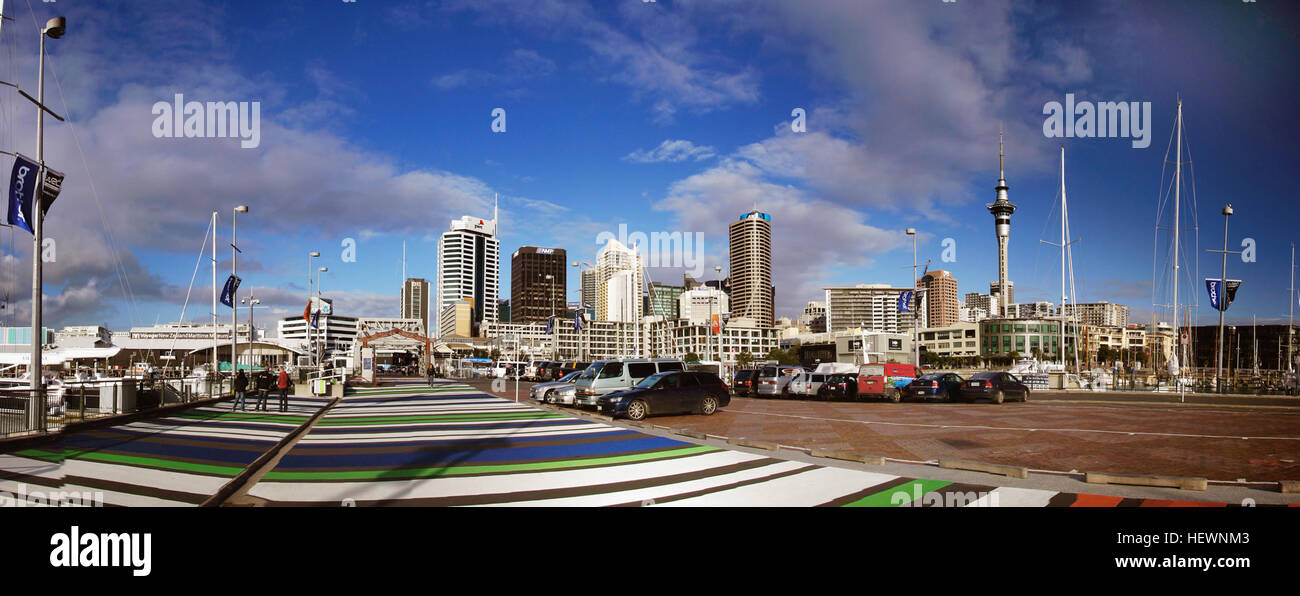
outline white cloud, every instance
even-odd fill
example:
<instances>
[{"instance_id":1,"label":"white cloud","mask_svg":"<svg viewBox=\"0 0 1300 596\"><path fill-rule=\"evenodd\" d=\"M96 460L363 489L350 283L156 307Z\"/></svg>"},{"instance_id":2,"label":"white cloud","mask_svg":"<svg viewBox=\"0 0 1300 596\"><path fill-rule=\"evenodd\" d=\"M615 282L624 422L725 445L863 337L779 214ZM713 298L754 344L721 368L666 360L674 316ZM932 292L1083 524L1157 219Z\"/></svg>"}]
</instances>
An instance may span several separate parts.
<instances>
[{"instance_id":1,"label":"white cloud","mask_svg":"<svg viewBox=\"0 0 1300 596\"><path fill-rule=\"evenodd\" d=\"M716 150L710 146L698 146L688 140L678 140L666 139L652 150L636 150L623 157L623 160L638 163L679 162L688 160L701 161L716 156Z\"/></svg>"}]
</instances>

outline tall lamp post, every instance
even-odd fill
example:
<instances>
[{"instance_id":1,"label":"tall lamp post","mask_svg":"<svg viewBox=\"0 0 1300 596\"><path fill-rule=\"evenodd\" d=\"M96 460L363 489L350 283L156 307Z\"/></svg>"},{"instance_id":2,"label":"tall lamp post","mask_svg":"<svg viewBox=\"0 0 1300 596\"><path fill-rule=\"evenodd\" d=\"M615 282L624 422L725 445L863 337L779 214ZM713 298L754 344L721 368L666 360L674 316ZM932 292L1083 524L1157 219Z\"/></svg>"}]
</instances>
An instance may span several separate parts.
<instances>
[{"instance_id":1,"label":"tall lamp post","mask_svg":"<svg viewBox=\"0 0 1300 596\"><path fill-rule=\"evenodd\" d=\"M59 39L66 31L66 19L60 16L49 19L41 32L38 80L37 160L39 168L32 212L33 252L32 322L31 341L31 359L29 370L31 376L28 415L28 428L34 430L45 429L45 408L34 407L37 397L42 395L44 382L41 361L43 345L42 303L43 277L41 254L43 238L42 224L44 211L43 183L45 176L43 156L43 116L48 109L44 104L44 75L45 37Z\"/></svg>"},{"instance_id":2,"label":"tall lamp post","mask_svg":"<svg viewBox=\"0 0 1300 596\"><path fill-rule=\"evenodd\" d=\"M250 358L250 368L253 363L253 355L252 351L256 337L253 308L255 304L260 304L260 300L253 297L251 292L249 296L240 300L240 304L248 304L250 329L250 340L249 344Z\"/></svg>"},{"instance_id":3,"label":"tall lamp post","mask_svg":"<svg viewBox=\"0 0 1300 596\"><path fill-rule=\"evenodd\" d=\"M577 261L572 261L571 265L579 269L579 317L585 320L585 316L588 305L583 301L582 278L583 265L590 269L595 267L589 263ZM580 360L586 361L587 357L586 350L586 343L585 338L588 332L585 324L579 336L580 346Z\"/></svg>"},{"instance_id":4,"label":"tall lamp post","mask_svg":"<svg viewBox=\"0 0 1300 596\"><path fill-rule=\"evenodd\" d=\"M1223 358L1224 342L1224 313L1226 309L1227 290L1226 271L1227 254L1240 254L1242 251L1231 251L1227 250L1228 232L1228 219L1234 212L1231 204L1226 204L1221 212L1224 217L1224 242L1222 250L1209 250L1208 252L1222 253L1222 265L1218 299L1219 305L1219 318L1217 338L1216 363L1216 390L1222 391Z\"/></svg>"},{"instance_id":5,"label":"tall lamp post","mask_svg":"<svg viewBox=\"0 0 1300 596\"><path fill-rule=\"evenodd\" d=\"M919 368L921 364L919 356L919 339L918 327L917 308L913 300L914 304L909 305L913 312L913 341L915 366ZM915 228L906 228L905 233L913 238L914 251L913 252L913 283L911 288L915 293L918 280L916 275L917 261L917 233Z\"/></svg>"},{"instance_id":6,"label":"tall lamp post","mask_svg":"<svg viewBox=\"0 0 1300 596\"><path fill-rule=\"evenodd\" d=\"M308 290L307 294L308 302L309 315L305 325L307 344L309 347L313 345L313 338L310 323L310 310L313 302L312 297L312 260L320 256L320 253L316 251L311 251L308 256L307 276L308 282ZM315 366L314 352L311 359L311 364Z\"/></svg>"},{"instance_id":7,"label":"tall lamp post","mask_svg":"<svg viewBox=\"0 0 1300 596\"><path fill-rule=\"evenodd\" d=\"M323 359L325 347L327 343L328 322L325 329L317 332L316 336L319 346L318 362L323 365ZM317 294L320 298L321 307L318 311L323 310L323 293L321 277L321 273L328 271L328 267L324 266L318 268L316 288Z\"/></svg>"},{"instance_id":8,"label":"tall lamp post","mask_svg":"<svg viewBox=\"0 0 1300 596\"><path fill-rule=\"evenodd\" d=\"M248 213L249 209L247 205L240 205L233 208L232 221L232 240L231 244L232 252L232 276L237 276L237 254L239 250L237 247L237 215L240 213ZM238 370L237 360L237 308L234 303L232 294L232 356L231 360L232 368L232 375L237 374Z\"/></svg>"}]
</instances>

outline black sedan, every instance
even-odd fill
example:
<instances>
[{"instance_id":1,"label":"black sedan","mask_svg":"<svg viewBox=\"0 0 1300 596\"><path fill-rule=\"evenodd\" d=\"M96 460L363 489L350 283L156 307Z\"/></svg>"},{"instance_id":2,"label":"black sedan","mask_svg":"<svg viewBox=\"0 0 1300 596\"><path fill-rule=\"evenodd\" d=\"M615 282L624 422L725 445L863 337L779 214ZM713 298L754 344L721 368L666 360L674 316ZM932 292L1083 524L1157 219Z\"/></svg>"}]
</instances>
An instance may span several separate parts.
<instances>
[{"instance_id":1,"label":"black sedan","mask_svg":"<svg viewBox=\"0 0 1300 596\"><path fill-rule=\"evenodd\" d=\"M683 371L667 371L649 376L632 389L603 396L598 400L597 407L600 412L617 417L626 417L632 420L642 420L652 414L680 413L684 412L711 415L720 407L729 406L730 396L727 385L716 374L705 372Z\"/></svg>"},{"instance_id":2,"label":"black sedan","mask_svg":"<svg viewBox=\"0 0 1300 596\"><path fill-rule=\"evenodd\" d=\"M1009 372L980 372L973 375L962 385L961 397L968 402L980 397L989 398L994 404L1000 404L1010 397L1017 397L1021 402L1027 401L1030 393L1030 388Z\"/></svg>"},{"instance_id":3,"label":"black sedan","mask_svg":"<svg viewBox=\"0 0 1300 596\"><path fill-rule=\"evenodd\" d=\"M817 396L820 399L856 399L858 386L858 376L855 374L831 374L827 379L818 389Z\"/></svg>"},{"instance_id":4,"label":"black sedan","mask_svg":"<svg viewBox=\"0 0 1300 596\"><path fill-rule=\"evenodd\" d=\"M925 374L915 379L902 390L902 397L913 397L923 399L940 398L949 401L956 401L961 397L964 381L958 374L949 372L934 372Z\"/></svg>"}]
</instances>

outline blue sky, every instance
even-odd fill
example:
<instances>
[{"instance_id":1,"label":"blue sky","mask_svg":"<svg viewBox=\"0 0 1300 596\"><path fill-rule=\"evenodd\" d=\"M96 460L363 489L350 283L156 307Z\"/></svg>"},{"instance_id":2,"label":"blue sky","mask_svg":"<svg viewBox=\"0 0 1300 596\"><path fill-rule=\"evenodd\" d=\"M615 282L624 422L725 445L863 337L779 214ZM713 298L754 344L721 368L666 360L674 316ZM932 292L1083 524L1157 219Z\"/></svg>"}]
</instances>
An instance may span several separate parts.
<instances>
[{"instance_id":1,"label":"blue sky","mask_svg":"<svg viewBox=\"0 0 1300 596\"><path fill-rule=\"evenodd\" d=\"M46 228L57 243L56 261L45 266L47 324L108 324L112 329L179 319L188 292L185 321L209 316L210 272L205 260L189 289L209 215L218 210L219 278L229 273L230 208L243 202L252 210L239 218L240 274L265 305L258 318L301 313L308 251L321 251L325 289L342 315L397 315L402 241L407 243L407 274L435 280L436 238L460 215L490 216L493 196L500 194L504 280L509 280L509 254L522 245L562 246L572 258L593 261L601 231L701 232L705 268L724 263L727 224L755 204L772 214L778 316L792 316L828 284L908 283L912 254L902 228L920 229L919 257L954 272L962 292L986 291L997 270L989 203L995 195L999 125L1007 129L1007 177L1015 204L1010 263L1018 301L1058 300L1059 253L1039 240L1057 241L1058 146L1065 146L1078 299L1128 303L1138 321L1151 318L1158 198L1177 97L1184 100L1185 136L1195 171L1195 212L1184 195L1185 226L1199 219L1200 278L1217 273L1218 259L1202 251L1222 244L1221 205L1232 202L1231 249L1253 237L1258 260L1229 262L1230 277L1245 280L1229 319L1286 318L1289 251L1300 217L1294 194L1297 7L1280 2L985 2L895 1L750 2L374 1L351 2L8 2L9 22L0 33L0 77L34 90L37 25L56 13L68 16L68 35L48 43L47 102L73 124L46 121L46 161L68 176ZM236 139L154 138L151 106L178 93L188 100L261 102L261 145L243 150ZM1151 145L1137 150L1127 138L1045 138L1043 105L1069 93L1081 100L1152 102ZM29 322L30 236L0 232L8 323ZM36 152L31 105L7 87L0 91L0 142L29 156ZM1198 292L1202 322L1213 318L1199 280L1183 298ZM790 131L792 109L807 110L807 132ZM957 261L940 263L944 238L956 241ZM493 134L491 111L506 109L506 132ZM345 238L357 241L356 262L341 261ZM677 282L681 271L661 269L650 278ZM569 276L569 299L576 299L577 276Z\"/></svg>"}]
</instances>

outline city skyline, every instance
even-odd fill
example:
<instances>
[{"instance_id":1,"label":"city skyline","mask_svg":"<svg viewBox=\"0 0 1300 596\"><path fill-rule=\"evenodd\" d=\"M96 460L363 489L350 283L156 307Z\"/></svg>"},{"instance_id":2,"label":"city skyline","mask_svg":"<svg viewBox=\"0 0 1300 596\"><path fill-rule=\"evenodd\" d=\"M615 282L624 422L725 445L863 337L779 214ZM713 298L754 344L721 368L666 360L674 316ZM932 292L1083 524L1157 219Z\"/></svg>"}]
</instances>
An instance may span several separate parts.
<instances>
[{"instance_id":1,"label":"city skyline","mask_svg":"<svg viewBox=\"0 0 1300 596\"><path fill-rule=\"evenodd\" d=\"M1222 204L1233 202L1229 249L1254 239L1256 262L1230 261L1228 277L1245 281L1227 319L1234 323L1286 319L1288 255L1300 209L1288 196L1294 125L1274 123L1297 85L1284 64L1250 57L1293 55L1297 41L1283 33L1297 20L1295 7L1169 3L1044 7L1033 4L909 3L881 12L830 1L816 16L785 6L541 2L530 20L496 6L342 3L333 7L139 3L117 8L56 6L69 17L69 35L49 50L52 105L76 127L46 122L46 160L68 178L46 224L59 250L46 269L46 327L106 323L113 330L180 319L208 321L205 275L188 288L209 212L218 211L218 246L228 242L230 207L250 204L239 220L241 297L250 291L263 301L259 321L300 314L305 288L300 264L308 251L320 250L325 293L345 316L396 316L401 284L400 244L408 241L407 275L437 283L436 241L450 219L489 216L494 195L501 194L501 254L527 245L566 248L570 260L594 262L601 231L701 233L704 279L727 262L727 224L754 206L772 215L772 282L777 288L775 317L794 317L827 286L873 283L910 287L910 247L902 229L917 227L919 260L953 273L962 296L997 278L996 251L985 209L997 181L995 137L1005 121L1006 175L1017 208L1009 258L1016 302L1058 301L1052 241L1057 146L1066 146L1080 303L1105 300L1130 306L1132 322L1150 322L1156 201L1176 99L1182 97L1198 197L1200 278L1216 276ZM259 147L243 148L238 140L163 138L150 134L155 104L181 94L196 101L261 101ZM1151 102L1147 149L1123 139L1045 137L1045 105L1068 98ZM11 229L3 245L7 325L28 324L31 237ZM57 7L40 3L19 13L0 38L16 55L10 79L30 88L35 68L28 23L52 16ZM1 99L15 114L5 149L31 154L34 126L22 99L6 88ZM1197 69L1148 49L1160 45L1182 45ZM1216 318L1196 279L1198 324ZM890 86L905 70L936 74L904 88ZM1191 42L1210 28L1228 40L1210 50ZM380 82L403 70L418 74L408 90ZM1080 22L1115 31L1105 42L1078 33ZM644 281L676 280L682 268L653 268ZM109 61L149 65L166 54L167 68L103 68ZM378 41L393 16L405 17L395 40ZM879 41L834 35L851 27L875 34ZM577 298L580 275L567 280L564 300ZM495 108L505 109L505 132L493 133ZM219 249L218 275L229 273L229 257ZM498 280L511 275L508 259L501 259ZM728 10L745 14L744 25L726 19ZM956 261L942 260L951 238ZM886 40L905 52L882 52ZM597 41L570 41L572 31Z\"/></svg>"}]
</instances>

